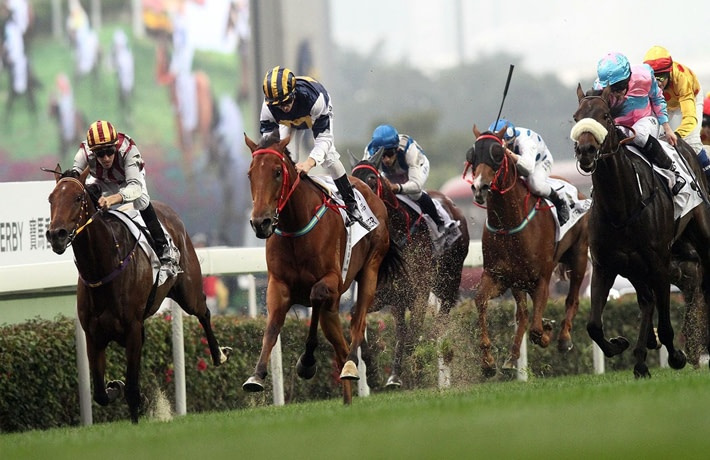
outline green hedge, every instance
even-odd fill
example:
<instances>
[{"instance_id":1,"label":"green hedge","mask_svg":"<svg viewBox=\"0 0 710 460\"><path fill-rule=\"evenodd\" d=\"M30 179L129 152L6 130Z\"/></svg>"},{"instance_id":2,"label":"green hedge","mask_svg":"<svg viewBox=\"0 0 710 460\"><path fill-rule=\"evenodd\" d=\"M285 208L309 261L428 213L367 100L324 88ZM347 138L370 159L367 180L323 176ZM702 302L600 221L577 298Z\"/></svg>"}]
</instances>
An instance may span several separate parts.
<instances>
[{"instance_id":1,"label":"green hedge","mask_svg":"<svg viewBox=\"0 0 710 460\"><path fill-rule=\"evenodd\" d=\"M0 431L7 432L80 424L73 318L59 317L52 321L37 319L20 324L0 327ZM212 366L203 332L195 317L185 317L184 328L187 403L187 412L219 411L270 405L272 401L269 377L266 392L254 394L244 392L240 386L252 372L260 350L264 319L252 320L234 316L213 317L214 329L220 344L233 347L234 351L229 361L218 369ZM450 365L453 385L460 386L481 382L476 329L477 313L472 301L464 301L451 314L446 324L436 323L429 316L418 342L404 364L404 388L435 387L438 381L438 358L440 349ZM340 398L342 394L329 343L320 334L320 345L316 354L319 370L314 380L304 381L296 376L295 364L304 347L308 321L289 318L282 333L285 397L287 403L329 398ZM150 407L162 393L174 406L171 325L169 315L153 317L145 323L146 339L142 358L141 387ZM574 349L566 354L557 353L554 340L547 350L528 344L528 371L531 378L537 378L593 372L592 345L585 328L589 306L583 302L573 328ZM394 346L393 323L390 314L379 313L368 315L368 383L374 392L381 391L389 374ZM508 300L491 303L489 307L489 326L499 368L506 357L513 333L514 304ZM623 335L635 343L638 327L638 308L633 298L611 303L604 314L607 337ZM93 403L93 421L97 423L129 419L127 406L124 401L105 407ZM113 343L108 349L106 379L123 379L125 363L123 349ZM633 369L633 354L628 351L620 356L605 361L607 370ZM676 303L672 306L677 345L684 345L680 335L683 307ZM563 301L553 301L549 305L545 316L559 322L563 316ZM648 362L652 372L658 364L658 353L649 352ZM344 316L343 325L347 335L348 325ZM500 375L493 380L511 377Z\"/></svg>"}]
</instances>

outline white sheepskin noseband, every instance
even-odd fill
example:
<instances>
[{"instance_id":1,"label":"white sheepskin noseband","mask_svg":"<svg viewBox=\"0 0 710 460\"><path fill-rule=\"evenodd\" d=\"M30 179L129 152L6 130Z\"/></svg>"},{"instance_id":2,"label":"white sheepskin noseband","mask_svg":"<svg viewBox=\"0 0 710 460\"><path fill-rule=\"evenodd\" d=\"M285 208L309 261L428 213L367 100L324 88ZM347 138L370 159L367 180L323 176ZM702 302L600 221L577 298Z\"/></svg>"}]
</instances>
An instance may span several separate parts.
<instances>
[{"instance_id":1,"label":"white sheepskin noseband","mask_svg":"<svg viewBox=\"0 0 710 460\"><path fill-rule=\"evenodd\" d=\"M571 130L570 136L573 141L577 142L579 137L584 133L587 132L591 133L595 138L599 144L603 143L609 131L599 122L591 118L584 118L575 124Z\"/></svg>"}]
</instances>

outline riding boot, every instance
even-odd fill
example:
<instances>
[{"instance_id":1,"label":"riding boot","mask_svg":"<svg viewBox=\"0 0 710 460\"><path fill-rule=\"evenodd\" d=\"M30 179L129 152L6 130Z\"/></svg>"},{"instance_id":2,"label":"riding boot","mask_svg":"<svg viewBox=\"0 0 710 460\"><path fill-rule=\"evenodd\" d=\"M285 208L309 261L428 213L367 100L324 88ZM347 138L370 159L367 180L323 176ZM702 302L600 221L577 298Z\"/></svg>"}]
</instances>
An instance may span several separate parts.
<instances>
[{"instance_id":1,"label":"riding boot","mask_svg":"<svg viewBox=\"0 0 710 460\"><path fill-rule=\"evenodd\" d=\"M569 217L569 211L567 207L567 204L557 192L553 188L550 193L546 198L547 198L553 203L557 210L557 214L560 226L562 226L568 221Z\"/></svg>"},{"instance_id":2,"label":"riding boot","mask_svg":"<svg viewBox=\"0 0 710 460\"><path fill-rule=\"evenodd\" d=\"M659 141L654 136L649 136L646 143L641 150L649 161L664 169L672 169L673 165L673 162L663 148Z\"/></svg>"},{"instance_id":3,"label":"riding boot","mask_svg":"<svg viewBox=\"0 0 710 460\"><path fill-rule=\"evenodd\" d=\"M140 211L141 215L143 218L153 240L155 249L159 257L161 265L164 265L172 262L171 251L164 232L151 203L144 209Z\"/></svg>"},{"instance_id":4,"label":"riding boot","mask_svg":"<svg viewBox=\"0 0 710 460\"><path fill-rule=\"evenodd\" d=\"M710 159L705 148L703 148L698 154L698 160L700 164L702 170L705 175L708 182L710 185Z\"/></svg>"},{"instance_id":5,"label":"riding boot","mask_svg":"<svg viewBox=\"0 0 710 460\"><path fill-rule=\"evenodd\" d=\"M346 211L350 218L348 225L349 226L359 221L364 227L365 225L360 212L358 208L358 204L356 200L352 186L346 174L333 180L346 206Z\"/></svg>"},{"instance_id":6,"label":"riding boot","mask_svg":"<svg viewBox=\"0 0 710 460\"><path fill-rule=\"evenodd\" d=\"M430 196L426 192L422 191L421 197L416 201L424 212L430 216L436 224L440 233L444 233L446 229L444 225L444 222L437 211L434 203Z\"/></svg>"}]
</instances>

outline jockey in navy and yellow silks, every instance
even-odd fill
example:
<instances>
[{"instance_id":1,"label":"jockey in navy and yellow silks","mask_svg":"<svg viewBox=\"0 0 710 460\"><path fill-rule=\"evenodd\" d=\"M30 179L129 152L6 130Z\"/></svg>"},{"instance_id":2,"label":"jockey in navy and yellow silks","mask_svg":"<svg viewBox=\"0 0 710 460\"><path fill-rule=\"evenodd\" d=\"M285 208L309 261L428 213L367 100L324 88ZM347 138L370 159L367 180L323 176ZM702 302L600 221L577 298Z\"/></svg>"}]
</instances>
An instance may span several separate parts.
<instances>
[{"instance_id":1,"label":"jockey in navy and yellow silks","mask_svg":"<svg viewBox=\"0 0 710 460\"><path fill-rule=\"evenodd\" d=\"M307 173L315 166L322 166L333 179L344 201L352 222L357 221L364 225L356 202L354 193L334 143L332 123L333 111L330 96L321 83L309 77L300 76L296 77L288 68L277 66L267 72L262 86L265 98L260 115L260 131L263 136L279 128L281 140L290 134L291 140L288 146L297 171Z\"/></svg>"}]
</instances>

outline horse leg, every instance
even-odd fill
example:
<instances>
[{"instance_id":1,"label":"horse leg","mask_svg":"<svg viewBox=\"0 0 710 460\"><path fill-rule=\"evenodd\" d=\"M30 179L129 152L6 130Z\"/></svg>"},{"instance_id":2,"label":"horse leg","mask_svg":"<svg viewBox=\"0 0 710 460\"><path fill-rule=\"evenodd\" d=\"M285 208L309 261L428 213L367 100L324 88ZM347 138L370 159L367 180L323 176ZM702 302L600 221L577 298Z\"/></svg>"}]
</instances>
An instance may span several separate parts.
<instances>
[{"instance_id":1,"label":"horse leg","mask_svg":"<svg viewBox=\"0 0 710 460\"><path fill-rule=\"evenodd\" d=\"M574 264L571 269L570 279L568 293L565 300L565 317L562 323L558 338L557 349L561 352L568 352L573 349L573 345L571 333L573 322L579 308L579 294L586 270L587 262L586 249L584 255L576 254L574 258Z\"/></svg>"},{"instance_id":2,"label":"horse leg","mask_svg":"<svg viewBox=\"0 0 710 460\"><path fill-rule=\"evenodd\" d=\"M665 346L668 352L668 363L671 368L676 369L681 369L686 365L687 359L685 353L681 350L674 347L674 333L671 322L670 313L670 282L663 284L655 284L656 298L656 307L658 314L658 327L657 331L660 342Z\"/></svg>"},{"instance_id":3,"label":"horse leg","mask_svg":"<svg viewBox=\"0 0 710 460\"><path fill-rule=\"evenodd\" d=\"M510 353L503 365L504 370L517 370L517 363L520 357L520 348L528 323L527 293L517 289L513 289L512 291L516 304L515 319L516 317L516 330L513 342L510 349Z\"/></svg>"},{"instance_id":4,"label":"horse leg","mask_svg":"<svg viewBox=\"0 0 710 460\"><path fill-rule=\"evenodd\" d=\"M142 349L144 338L144 332L142 323L138 321L134 321L130 326L129 330L126 337L126 346L125 350L126 356L126 377L125 396L130 412L131 420L134 424L138 422L138 416L141 403L140 382L139 377Z\"/></svg>"},{"instance_id":5,"label":"horse leg","mask_svg":"<svg viewBox=\"0 0 710 460\"><path fill-rule=\"evenodd\" d=\"M477 324L480 336L479 341L479 346L481 353L481 369L484 377L492 377L496 372L496 367L495 360L491 353L491 343L488 330L487 319L487 303L490 298L499 296L502 290L501 286L493 280L493 279L485 270L480 281L475 294L474 299L478 312L478 322Z\"/></svg>"},{"instance_id":6,"label":"horse leg","mask_svg":"<svg viewBox=\"0 0 710 460\"><path fill-rule=\"evenodd\" d=\"M308 335L306 341L306 347L304 352L299 358L297 362L297 375L303 379L308 380L312 378L317 373L317 365L314 353L318 345L318 336L317 332L318 328L320 313L320 308L318 305L312 304L312 312Z\"/></svg>"},{"instance_id":7,"label":"horse leg","mask_svg":"<svg viewBox=\"0 0 710 460\"><path fill-rule=\"evenodd\" d=\"M286 314L290 306L290 291L288 286L270 277L269 276L267 284L267 290L266 299L268 315L267 316L267 322L262 341L262 347L258 361L255 367L254 373L246 380L242 387L245 391L252 392L264 391L264 382L267 375L267 366L273 348L277 340L284 323Z\"/></svg>"},{"instance_id":8,"label":"horse leg","mask_svg":"<svg viewBox=\"0 0 710 460\"><path fill-rule=\"evenodd\" d=\"M220 347L215 335L211 322L211 314L206 304L205 297L202 287L202 280L201 273L198 273L190 268L200 266L195 254L194 258L188 254L187 261L187 265L183 273L183 277L176 283L168 294L186 313L196 317L200 323L204 331L214 366L219 366L228 360L232 351L232 347ZM181 253L185 252L187 248L180 248Z\"/></svg>"},{"instance_id":9,"label":"horse leg","mask_svg":"<svg viewBox=\"0 0 710 460\"><path fill-rule=\"evenodd\" d=\"M631 280L637 293L637 300L641 312L638 338L633 353L636 359L636 363L634 367L634 375L637 379L642 377L647 378L651 376L646 363L648 339L649 335L653 334L653 326L652 322L654 310L658 301L654 296L653 290L647 285L638 283L633 280Z\"/></svg>"},{"instance_id":10,"label":"horse leg","mask_svg":"<svg viewBox=\"0 0 710 460\"><path fill-rule=\"evenodd\" d=\"M98 344L87 332L86 336L87 352L93 386L93 398L95 402L102 406L106 406L115 400L119 395L114 392L107 393L106 386L105 377L106 357L105 352L106 344Z\"/></svg>"},{"instance_id":11,"label":"horse leg","mask_svg":"<svg viewBox=\"0 0 710 460\"><path fill-rule=\"evenodd\" d=\"M352 392L349 380L360 379L357 370L357 347L355 351L354 361L348 355L348 345L344 336L339 313L339 293L337 287L340 281L338 275L330 273L320 280L312 287L310 297L311 305L318 310L323 333L334 349L337 366L341 371L340 377L343 388L343 403L349 405L352 401ZM351 333L353 333L352 323L358 320L361 303L360 295L358 295L357 305L351 320ZM354 343L358 339L353 336ZM358 289L360 294L363 289Z\"/></svg>"},{"instance_id":12,"label":"horse leg","mask_svg":"<svg viewBox=\"0 0 710 460\"><path fill-rule=\"evenodd\" d=\"M593 266L591 285L591 297L590 312L586 326L588 334L592 340L596 343L607 357L611 357L620 354L629 347L629 341L625 338L620 336L607 340L604 334L602 317L607 301L608 294L613 284L616 274L607 273L598 265Z\"/></svg>"},{"instance_id":13,"label":"horse leg","mask_svg":"<svg viewBox=\"0 0 710 460\"><path fill-rule=\"evenodd\" d=\"M543 327L543 315L549 295L549 281L551 277L551 272L539 278L537 286L532 294L533 314L529 332L531 341L541 347L546 348L550 341L551 327Z\"/></svg>"},{"instance_id":14,"label":"horse leg","mask_svg":"<svg viewBox=\"0 0 710 460\"><path fill-rule=\"evenodd\" d=\"M386 385L387 388L396 388L401 387L402 383L400 376L401 374L403 357L405 352L406 331L405 310L405 305L397 303L399 304L391 306L391 310L395 323L395 336L396 340L395 345L392 369L391 373L387 380Z\"/></svg>"}]
</instances>

